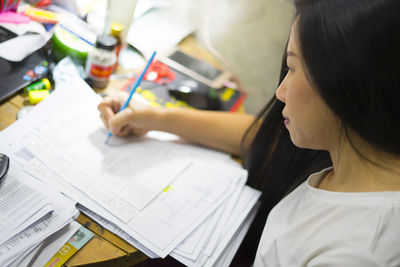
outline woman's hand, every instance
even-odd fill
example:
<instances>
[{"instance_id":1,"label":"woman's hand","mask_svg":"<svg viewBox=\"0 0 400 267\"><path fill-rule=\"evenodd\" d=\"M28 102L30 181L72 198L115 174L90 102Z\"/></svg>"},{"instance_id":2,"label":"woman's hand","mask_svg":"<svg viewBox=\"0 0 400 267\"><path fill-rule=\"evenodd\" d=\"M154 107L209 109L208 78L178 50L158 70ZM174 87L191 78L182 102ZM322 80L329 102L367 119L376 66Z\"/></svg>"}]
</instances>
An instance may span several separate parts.
<instances>
[{"instance_id":1,"label":"woman's hand","mask_svg":"<svg viewBox=\"0 0 400 267\"><path fill-rule=\"evenodd\" d=\"M209 147L237 155L241 154L241 141L244 134L254 120L254 115L237 113L176 108L170 108L156 107L135 101L131 101L128 107L120 112L118 112L128 98L128 94L124 93L120 93L115 95L105 97L98 107L102 119L105 125L114 135L123 136L131 134L141 135L151 130L163 131L177 135L187 140Z\"/></svg>"},{"instance_id":2,"label":"woman's hand","mask_svg":"<svg viewBox=\"0 0 400 267\"><path fill-rule=\"evenodd\" d=\"M142 135L151 129L154 117L160 108L158 108L132 100L125 110L119 111L124 104L129 95L125 92L121 92L110 96L106 96L98 106L98 110L100 111L100 116L103 122L113 135L124 136L131 134L138 135Z\"/></svg>"}]
</instances>

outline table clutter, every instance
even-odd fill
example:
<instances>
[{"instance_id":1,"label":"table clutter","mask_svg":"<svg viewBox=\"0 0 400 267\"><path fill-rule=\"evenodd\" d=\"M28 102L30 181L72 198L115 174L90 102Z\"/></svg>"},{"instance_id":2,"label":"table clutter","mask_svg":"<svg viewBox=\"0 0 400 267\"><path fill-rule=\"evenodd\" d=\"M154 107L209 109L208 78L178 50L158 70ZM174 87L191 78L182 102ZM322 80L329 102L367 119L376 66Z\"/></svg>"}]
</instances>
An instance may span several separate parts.
<instances>
[{"instance_id":1,"label":"table clutter","mask_svg":"<svg viewBox=\"0 0 400 267\"><path fill-rule=\"evenodd\" d=\"M124 77L125 85L119 89L129 91L138 80L142 82L133 98L148 104L176 107L235 111L247 95L224 84L216 88L156 59L149 61L148 70L139 75L150 56L148 48L161 53L173 47L194 30L190 23L182 23L182 18L176 17L172 23L165 3L158 9L153 7L143 12L142 16L132 21L136 31L129 30L129 25L120 26L117 37L114 29L98 29L88 21L96 20L97 9L91 5L77 6L78 1L61 6L47 1L9 1L0 7L0 74L5 82L0 87L0 101L4 103L17 93L23 96L26 106L20 110L18 120L0 132L0 157L8 166L1 174L0 193L0 266L61 266L97 234L76 222L77 215L83 213L151 258L164 258L169 255L187 266L227 266L233 258L257 211L260 192L245 185L248 173L230 155L188 143L173 135L153 131L142 137L121 138L116 136L105 143L108 134L98 115L97 106L102 99L97 92L119 78L117 63L123 63L128 54L141 55L136 67ZM163 43L153 40L157 35L149 30L157 28L154 18L165 19L165 25L184 25L174 36L166 36ZM155 46L148 46L149 39Z\"/></svg>"}]
</instances>

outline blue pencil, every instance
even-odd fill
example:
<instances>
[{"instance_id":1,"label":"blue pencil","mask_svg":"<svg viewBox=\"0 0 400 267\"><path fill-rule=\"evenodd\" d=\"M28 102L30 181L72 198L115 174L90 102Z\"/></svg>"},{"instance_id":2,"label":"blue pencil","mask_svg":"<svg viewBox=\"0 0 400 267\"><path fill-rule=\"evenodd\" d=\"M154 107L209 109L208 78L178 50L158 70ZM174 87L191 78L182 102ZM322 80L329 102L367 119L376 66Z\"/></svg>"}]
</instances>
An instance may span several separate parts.
<instances>
[{"instance_id":1,"label":"blue pencil","mask_svg":"<svg viewBox=\"0 0 400 267\"><path fill-rule=\"evenodd\" d=\"M133 95L143 79L146 72L153 60L156 54L156 52L153 52L152 56L151 56L141 74L137 80L136 81L130 93L128 98L124 104L118 112L119 112L125 109L129 104ZM106 140L105 143L107 144L112 135L111 131L108 131L108 135Z\"/></svg>"},{"instance_id":2,"label":"blue pencil","mask_svg":"<svg viewBox=\"0 0 400 267\"><path fill-rule=\"evenodd\" d=\"M76 37L80 39L88 44L92 46L96 45L95 44L89 41L73 31L61 24L59 24L61 28L62 28L70 33Z\"/></svg>"}]
</instances>

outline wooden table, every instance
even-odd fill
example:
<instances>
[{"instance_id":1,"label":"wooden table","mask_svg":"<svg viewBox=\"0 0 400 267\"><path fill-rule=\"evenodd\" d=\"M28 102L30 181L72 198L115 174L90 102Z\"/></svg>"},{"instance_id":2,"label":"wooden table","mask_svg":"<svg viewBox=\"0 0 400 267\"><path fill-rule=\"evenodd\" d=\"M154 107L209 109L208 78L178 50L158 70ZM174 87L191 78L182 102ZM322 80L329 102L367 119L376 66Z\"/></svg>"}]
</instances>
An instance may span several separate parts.
<instances>
[{"instance_id":1,"label":"wooden table","mask_svg":"<svg viewBox=\"0 0 400 267\"><path fill-rule=\"evenodd\" d=\"M82 214L76 220L94 233L95 237L91 240L72 257L65 265L70 267L86 265L95 266L132 266L141 262L145 261L148 257L131 245L116 235L110 232L91 219ZM17 115L20 109L25 106L30 105L27 97L22 93L16 95L6 102L0 105L0 130L4 129L16 121ZM189 36L182 41L179 45L181 49L189 54L200 56L205 60L216 67L221 68L217 60L199 44L194 36ZM109 86L103 91L110 93L119 90L127 82L122 80L116 80L110 82ZM132 70L118 70L121 72L128 72Z\"/></svg>"}]
</instances>

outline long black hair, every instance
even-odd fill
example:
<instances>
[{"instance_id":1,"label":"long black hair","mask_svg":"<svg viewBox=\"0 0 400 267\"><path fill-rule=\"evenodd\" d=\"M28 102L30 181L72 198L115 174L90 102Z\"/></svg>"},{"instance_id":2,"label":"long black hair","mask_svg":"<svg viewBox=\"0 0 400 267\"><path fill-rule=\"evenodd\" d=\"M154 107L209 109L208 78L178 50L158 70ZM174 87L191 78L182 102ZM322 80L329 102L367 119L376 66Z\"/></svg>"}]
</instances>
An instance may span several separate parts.
<instances>
[{"instance_id":1,"label":"long black hair","mask_svg":"<svg viewBox=\"0 0 400 267\"><path fill-rule=\"evenodd\" d=\"M300 46L300 51L312 85L333 112L342 122L344 131L349 139L350 130L378 149L400 156L400 14L400 0L295 0L297 24L296 29ZM298 148L291 142L289 134L283 124L282 111L284 104L274 96L260 113L244 137L242 144L251 143L245 155L245 164L249 172L248 184L263 191L262 206L239 251L253 260L268 213L282 198L307 179L309 175L331 165L329 154L325 151L318 151ZM283 58L279 83L281 83L287 72L285 51ZM251 135L256 127L257 131L256 136Z\"/></svg>"},{"instance_id":2,"label":"long black hair","mask_svg":"<svg viewBox=\"0 0 400 267\"><path fill-rule=\"evenodd\" d=\"M256 119L253 124L246 133L242 143L244 148L248 138L252 138L251 144L244 158L244 163L249 172L247 184L262 191L261 202L261 206L232 264L234 266L249 266L253 261L260 238L269 212L282 198L307 179L309 175L331 165L330 157L326 151L320 151L298 148L291 142L289 134L284 126L282 114L284 104L274 96L267 104L257 115ZM287 72L286 61L286 52L282 61L282 65L279 83L282 82ZM258 128L256 134L253 139L251 132L252 134L254 127Z\"/></svg>"},{"instance_id":3,"label":"long black hair","mask_svg":"<svg viewBox=\"0 0 400 267\"><path fill-rule=\"evenodd\" d=\"M315 87L325 102L341 121L349 139L350 130L379 150L400 156L400 129L399 125L400 111L399 107L400 95L400 1L394 0L295 0L298 18L297 29L301 52L307 70Z\"/></svg>"}]
</instances>

